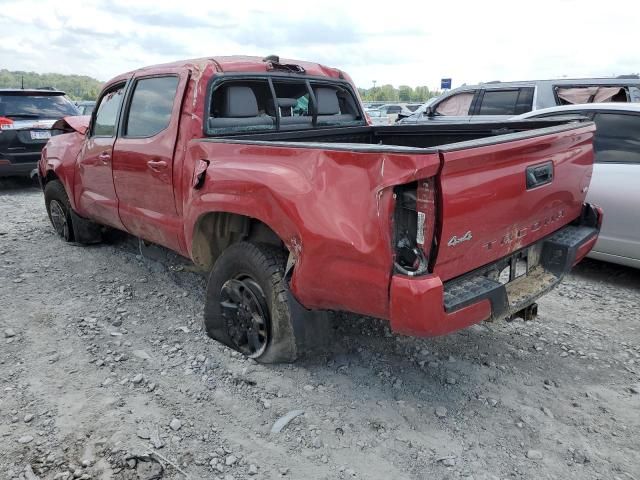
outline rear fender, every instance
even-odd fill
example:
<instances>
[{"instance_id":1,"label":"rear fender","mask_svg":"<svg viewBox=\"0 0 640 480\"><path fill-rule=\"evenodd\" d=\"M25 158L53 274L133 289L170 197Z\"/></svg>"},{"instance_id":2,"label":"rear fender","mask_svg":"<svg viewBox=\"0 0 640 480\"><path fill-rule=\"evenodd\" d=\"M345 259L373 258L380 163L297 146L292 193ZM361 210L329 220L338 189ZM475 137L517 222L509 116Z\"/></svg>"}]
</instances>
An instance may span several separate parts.
<instances>
[{"instance_id":1,"label":"rear fender","mask_svg":"<svg viewBox=\"0 0 640 480\"><path fill-rule=\"evenodd\" d=\"M306 308L346 310L388 319L390 275L393 269L392 235L393 189L396 185L434 176L440 167L439 156L433 152L382 151L375 148L339 148L286 144L209 141L194 141L187 150L183 188L187 191L185 205L185 237L191 258L194 229L202 215L212 211L233 213L257 219L268 226L284 243L295 263L290 281L291 292ZM203 181L196 179L202 158L208 162Z\"/></svg>"}]
</instances>

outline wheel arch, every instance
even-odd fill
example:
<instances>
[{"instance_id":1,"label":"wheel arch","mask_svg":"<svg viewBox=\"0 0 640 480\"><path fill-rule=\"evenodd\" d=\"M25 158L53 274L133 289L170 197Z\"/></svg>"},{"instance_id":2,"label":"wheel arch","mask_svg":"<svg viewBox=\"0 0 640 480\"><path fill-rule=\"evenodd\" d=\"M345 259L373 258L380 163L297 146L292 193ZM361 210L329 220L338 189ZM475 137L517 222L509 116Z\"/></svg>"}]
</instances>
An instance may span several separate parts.
<instances>
[{"instance_id":1,"label":"wheel arch","mask_svg":"<svg viewBox=\"0 0 640 480\"><path fill-rule=\"evenodd\" d=\"M257 218L242 214L225 211L210 211L200 215L194 225L191 246L191 257L195 264L204 269L210 270L218 257L225 249L234 244L243 241L269 244L288 252L285 241L281 238L271 226Z\"/></svg>"}]
</instances>

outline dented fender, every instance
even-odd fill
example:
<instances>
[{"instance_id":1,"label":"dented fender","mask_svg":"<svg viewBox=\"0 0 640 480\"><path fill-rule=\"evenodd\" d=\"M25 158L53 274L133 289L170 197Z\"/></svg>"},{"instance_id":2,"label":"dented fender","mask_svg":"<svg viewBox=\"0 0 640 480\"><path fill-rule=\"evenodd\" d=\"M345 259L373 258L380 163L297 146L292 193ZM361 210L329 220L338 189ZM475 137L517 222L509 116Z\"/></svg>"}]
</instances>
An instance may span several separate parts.
<instances>
[{"instance_id":1,"label":"dented fender","mask_svg":"<svg viewBox=\"0 0 640 480\"><path fill-rule=\"evenodd\" d=\"M74 193L74 187L77 157L80 152L85 136L74 129L69 133L54 136L48 141L43 150L41 156L38 166L38 171L41 178L46 179L51 172L61 181L65 188L72 207L76 212L78 211ZM68 118L80 118L78 117L65 117ZM59 120L56 124L63 121Z\"/></svg>"},{"instance_id":2,"label":"dented fender","mask_svg":"<svg viewBox=\"0 0 640 480\"><path fill-rule=\"evenodd\" d=\"M185 206L185 236L190 256L195 228L199 219L208 212L230 212L257 219L269 226L281 239L295 258L295 266L290 283L292 292L306 308L345 310L386 318L389 311L389 285L393 264L392 242L393 186L436 175L440 167L438 154L430 152L402 153L377 151L371 148L307 148L301 145L284 145L214 140L191 141L186 158L185 172L192 172L183 180L189 191ZM196 190L193 180L202 159L209 162L202 184Z\"/></svg>"}]
</instances>

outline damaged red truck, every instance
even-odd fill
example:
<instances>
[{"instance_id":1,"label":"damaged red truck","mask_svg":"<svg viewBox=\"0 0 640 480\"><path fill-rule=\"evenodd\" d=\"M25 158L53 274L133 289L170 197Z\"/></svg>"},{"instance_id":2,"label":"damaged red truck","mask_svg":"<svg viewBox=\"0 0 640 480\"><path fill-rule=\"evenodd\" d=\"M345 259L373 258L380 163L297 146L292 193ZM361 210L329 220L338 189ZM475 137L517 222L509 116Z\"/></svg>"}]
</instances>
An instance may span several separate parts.
<instances>
[{"instance_id":1,"label":"damaged red truck","mask_svg":"<svg viewBox=\"0 0 640 480\"><path fill-rule=\"evenodd\" d=\"M495 124L369 126L352 81L344 72L313 63L249 57L213 57L145 68L118 76L105 84L92 117L69 117L55 125L59 133L47 143L38 168L48 214L55 229L67 241L98 243L106 227L115 228L176 251L209 272L204 324L210 336L261 362L291 361L321 339L330 311L348 311L389 320L393 331L418 336L443 335L484 320L534 315L536 299L555 285L591 249L597 238L602 218L601 209L584 203L591 176L593 124L542 121Z\"/></svg>"}]
</instances>

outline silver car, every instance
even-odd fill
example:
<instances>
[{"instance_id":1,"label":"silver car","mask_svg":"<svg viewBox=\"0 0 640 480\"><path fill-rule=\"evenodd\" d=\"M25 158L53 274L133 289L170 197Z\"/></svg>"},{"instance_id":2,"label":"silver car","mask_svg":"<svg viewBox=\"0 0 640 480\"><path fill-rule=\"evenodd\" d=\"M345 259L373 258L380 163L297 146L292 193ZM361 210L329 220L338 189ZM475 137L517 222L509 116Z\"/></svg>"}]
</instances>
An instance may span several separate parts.
<instances>
[{"instance_id":1,"label":"silver car","mask_svg":"<svg viewBox=\"0 0 640 480\"><path fill-rule=\"evenodd\" d=\"M589 256L593 258L633 267L640 268L640 104L608 103L569 105L538 110L514 117L513 120L565 116L569 118L576 115L585 116L593 120L597 128L594 141L595 162L592 180L587 196L587 201L602 207L605 213L602 229L597 243Z\"/></svg>"},{"instance_id":2,"label":"silver car","mask_svg":"<svg viewBox=\"0 0 640 480\"><path fill-rule=\"evenodd\" d=\"M402 119L400 123L454 122L458 123L469 122L482 122L502 120L527 112L560 105L608 102L640 102L640 79L636 74L614 78L595 78L540 80L509 82L491 82L475 85L466 85L449 91L443 94L434 101L419 108L414 114Z\"/></svg>"}]
</instances>

